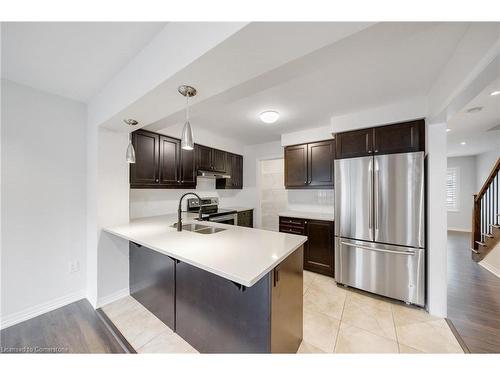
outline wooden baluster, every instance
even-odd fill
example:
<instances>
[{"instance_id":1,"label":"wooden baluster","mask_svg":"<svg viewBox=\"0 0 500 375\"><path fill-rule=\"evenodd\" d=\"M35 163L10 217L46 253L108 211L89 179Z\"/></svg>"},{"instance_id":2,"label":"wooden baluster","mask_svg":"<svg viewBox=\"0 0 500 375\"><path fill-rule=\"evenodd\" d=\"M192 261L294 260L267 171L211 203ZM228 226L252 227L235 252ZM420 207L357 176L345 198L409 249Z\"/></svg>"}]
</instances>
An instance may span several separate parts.
<instances>
[{"instance_id":1,"label":"wooden baluster","mask_svg":"<svg viewBox=\"0 0 500 375\"><path fill-rule=\"evenodd\" d=\"M481 201L477 199L477 195L476 193L473 197L473 202L472 233L471 245L472 249L477 249L478 247L477 243L475 242L480 240L480 227Z\"/></svg>"}]
</instances>

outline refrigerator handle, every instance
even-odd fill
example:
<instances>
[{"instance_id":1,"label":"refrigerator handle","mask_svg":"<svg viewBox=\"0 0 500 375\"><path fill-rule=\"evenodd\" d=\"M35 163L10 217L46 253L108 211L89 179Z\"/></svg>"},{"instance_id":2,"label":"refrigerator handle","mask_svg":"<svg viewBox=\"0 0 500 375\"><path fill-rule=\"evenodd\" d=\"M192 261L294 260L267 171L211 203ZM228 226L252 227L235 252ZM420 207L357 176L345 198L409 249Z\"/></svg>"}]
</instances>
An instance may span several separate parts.
<instances>
[{"instance_id":1,"label":"refrigerator handle","mask_svg":"<svg viewBox=\"0 0 500 375\"><path fill-rule=\"evenodd\" d=\"M369 177L369 199L368 206L369 210L368 215L368 221L369 237L372 242L373 238L373 186L373 158L370 158L368 167L370 179Z\"/></svg>"},{"instance_id":2,"label":"refrigerator handle","mask_svg":"<svg viewBox=\"0 0 500 375\"><path fill-rule=\"evenodd\" d=\"M388 253L393 254L397 254L411 256L413 256L417 253L414 251L401 251L395 250L383 249L366 246L351 243L343 241L342 240L341 244L347 246L354 247L366 250L378 252Z\"/></svg>"}]
</instances>

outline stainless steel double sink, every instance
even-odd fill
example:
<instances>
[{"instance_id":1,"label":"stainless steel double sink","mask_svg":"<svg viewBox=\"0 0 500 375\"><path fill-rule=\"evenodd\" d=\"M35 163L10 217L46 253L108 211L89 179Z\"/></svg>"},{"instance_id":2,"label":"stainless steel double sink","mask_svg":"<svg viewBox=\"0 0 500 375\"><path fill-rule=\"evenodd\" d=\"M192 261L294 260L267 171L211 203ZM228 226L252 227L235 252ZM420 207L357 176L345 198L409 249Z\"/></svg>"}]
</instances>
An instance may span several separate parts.
<instances>
[{"instance_id":1,"label":"stainless steel double sink","mask_svg":"<svg viewBox=\"0 0 500 375\"><path fill-rule=\"evenodd\" d=\"M196 233L205 234L211 234L219 232L226 230L227 229L203 225L201 224L192 223L190 224L183 224L182 226L182 230L189 231ZM170 227L177 228L177 223L175 223Z\"/></svg>"}]
</instances>

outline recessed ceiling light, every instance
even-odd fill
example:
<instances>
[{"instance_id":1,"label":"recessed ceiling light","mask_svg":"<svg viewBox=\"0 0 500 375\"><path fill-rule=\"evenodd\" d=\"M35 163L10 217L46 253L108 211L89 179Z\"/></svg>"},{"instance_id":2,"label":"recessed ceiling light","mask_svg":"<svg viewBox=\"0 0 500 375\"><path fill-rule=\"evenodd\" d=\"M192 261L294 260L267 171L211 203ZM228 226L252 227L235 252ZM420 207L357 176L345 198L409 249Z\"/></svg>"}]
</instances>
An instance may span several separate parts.
<instances>
[{"instance_id":1,"label":"recessed ceiling light","mask_svg":"<svg viewBox=\"0 0 500 375\"><path fill-rule=\"evenodd\" d=\"M450 132L451 130L452 129L448 128L447 127L446 132Z\"/></svg>"},{"instance_id":2,"label":"recessed ceiling light","mask_svg":"<svg viewBox=\"0 0 500 375\"><path fill-rule=\"evenodd\" d=\"M262 121L269 124L277 121L280 115L279 116L279 112L271 110L269 111L265 111L261 113L260 114L259 116L261 120Z\"/></svg>"},{"instance_id":3,"label":"recessed ceiling light","mask_svg":"<svg viewBox=\"0 0 500 375\"><path fill-rule=\"evenodd\" d=\"M480 106L476 106L478 107L474 107L467 109L468 114L469 113L475 113L479 112L484 108Z\"/></svg>"},{"instance_id":4,"label":"recessed ceiling light","mask_svg":"<svg viewBox=\"0 0 500 375\"><path fill-rule=\"evenodd\" d=\"M494 91L489 94L492 96L500 95L500 91L498 90L496 91Z\"/></svg>"},{"instance_id":5,"label":"recessed ceiling light","mask_svg":"<svg viewBox=\"0 0 500 375\"><path fill-rule=\"evenodd\" d=\"M463 141L459 144L462 145L466 145L466 143L467 142Z\"/></svg>"}]
</instances>

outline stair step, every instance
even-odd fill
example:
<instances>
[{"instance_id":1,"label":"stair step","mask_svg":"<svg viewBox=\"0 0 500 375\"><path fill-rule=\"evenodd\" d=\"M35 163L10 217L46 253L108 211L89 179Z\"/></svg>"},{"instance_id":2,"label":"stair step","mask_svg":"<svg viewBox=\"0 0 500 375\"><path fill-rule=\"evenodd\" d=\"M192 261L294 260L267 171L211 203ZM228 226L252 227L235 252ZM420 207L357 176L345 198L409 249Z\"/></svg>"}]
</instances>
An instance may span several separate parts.
<instances>
[{"instance_id":1,"label":"stair step","mask_svg":"<svg viewBox=\"0 0 500 375\"><path fill-rule=\"evenodd\" d=\"M500 224L490 224L490 227L500 229Z\"/></svg>"},{"instance_id":2,"label":"stair step","mask_svg":"<svg viewBox=\"0 0 500 375\"><path fill-rule=\"evenodd\" d=\"M479 254L479 251L475 249L471 248L471 251L476 254Z\"/></svg>"},{"instance_id":3,"label":"stair step","mask_svg":"<svg viewBox=\"0 0 500 375\"><path fill-rule=\"evenodd\" d=\"M485 245L486 247L486 243L479 241L475 241L475 243L477 243L479 245L484 247Z\"/></svg>"},{"instance_id":4,"label":"stair step","mask_svg":"<svg viewBox=\"0 0 500 375\"><path fill-rule=\"evenodd\" d=\"M489 238L493 238L494 236L492 234L486 233L482 233L482 236Z\"/></svg>"}]
</instances>

